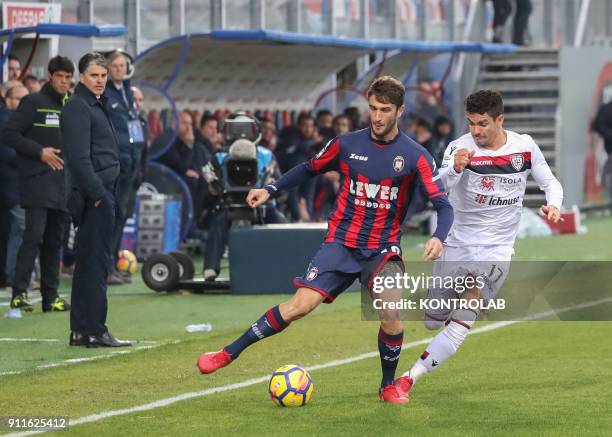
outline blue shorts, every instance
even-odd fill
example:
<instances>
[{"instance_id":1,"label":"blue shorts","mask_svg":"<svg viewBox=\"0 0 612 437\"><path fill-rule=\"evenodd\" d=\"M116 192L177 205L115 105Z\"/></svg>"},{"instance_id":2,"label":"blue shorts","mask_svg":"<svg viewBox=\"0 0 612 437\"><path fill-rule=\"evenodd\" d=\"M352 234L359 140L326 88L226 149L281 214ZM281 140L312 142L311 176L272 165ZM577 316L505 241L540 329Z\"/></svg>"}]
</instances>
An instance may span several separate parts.
<instances>
[{"instance_id":1,"label":"blue shorts","mask_svg":"<svg viewBox=\"0 0 612 437\"><path fill-rule=\"evenodd\" d=\"M386 262L391 259L399 260L403 266L400 246L396 244L391 244L386 247L375 249L363 249L347 247L339 243L323 243L310 263L304 275L293 280L294 286L309 288L321 294L325 297L324 303L330 303L351 285L357 279L370 290L374 278Z\"/></svg>"}]
</instances>

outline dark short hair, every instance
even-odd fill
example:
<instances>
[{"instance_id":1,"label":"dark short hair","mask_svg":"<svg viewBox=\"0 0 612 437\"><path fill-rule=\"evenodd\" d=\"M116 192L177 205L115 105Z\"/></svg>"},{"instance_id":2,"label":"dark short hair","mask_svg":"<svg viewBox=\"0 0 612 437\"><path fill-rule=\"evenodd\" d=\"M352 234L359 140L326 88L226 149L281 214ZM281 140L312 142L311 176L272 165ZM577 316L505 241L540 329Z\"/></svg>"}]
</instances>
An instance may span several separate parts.
<instances>
[{"instance_id":1,"label":"dark short hair","mask_svg":"<svg viewBox=\"0 0 612 437\"><path fill-rule=\"evenodd\" d=\"M296 125L300 125L303 122L308 120L312 120L314 122L315 120L310 114L306 112L303 112L299 114L299 115L296 122Z\"/></svg>"},{"instance_id":2,"label":"dark short hair","mask_svg":"<svg viewBox=\"0 0 612 437\"><path fill-rule=\"evenodd\" d=\"M495 119L500 115L504 113L504 109L502 97L498 91L492 90L479 90L467 96L465 100L465 109L467 113L481 114L481 115L486 113Z\"/></svg>"},{"instance_id":3,"label":"dark short hair","mask_svg":"<svg viewBox=\"0 0 612 437\"><path fill-rule=\"evenodd\" d=\"M381 103L394 104L398 108L402 106L404 102L405 88L403 84L398 80L390 76L381 76L374 80L370 85L367 92L367 96L368 100L373 94Z\"/></svg>"},{"instance_id":4,"label":"dark short hair","mask_svg":"<svg viewBox=\"0 0 612 437\"><path fill-rule=\"evenodd\" d=\"M433 129L431 122L427 119L422 117L418 117L415 121L415 127L421 127L426 129L430 131L434 130Z\"/></svg>"},{"instance_id":5,"label":"dark short hair","mask_svg":"<svg viewBox=\"0 0 612 437\"><path fill-rule=\"evenodd\" d=\"M322 116L333 116L332 112L326 109L321 109L323 110L319 110L316 114L316 117L317 119Z\"/></svg>"},{"instance_id":6,"label":"dark short hair","mask_svg":"<svg viewBox=\"0 0 612 437\"><path fill-rule=\"evenodd\" d=\"M205 113L201 116L200 121L200 125L199 123L200 128L210 121L213 120L218 123L218 119L213 115L209 113Z\"/></svg>"},{"instance_id":7,"label":"dark short hair","mask_svg":"<svg viewBox=\"0 0 612 437\"><path fill-rule=\"evenodd\" d=\"M79 61L78 65L79 73L84 74L91 64L102 66L108 71L108 66L106 58L102 54L98 52L89 52L82 56Z\"/></svg>"},{"instance_id":8,"label":"dark short hair","mask_svg":"<svg viewBox=\"0 0 612 437\"><path fill-rule=\"evenodd\" d=\"M31 74L27 74L22 80L21 82L25 85L27 82L32 81L37 81L38 83L39 79L37 77Z\"/></svg>"},{"instance_id":9,"label":"dark short hair","mask_svg":"<svg viewBox=\"0 0 612 437\"><path fill-rule=\"evenodd\" d=\"M19 62L20 62L20 60L16 55L10 54L8 56L8 60L11 61L11 60L15 60Z\"/></svg>"},{"instance_id":10,"label":"dark short hair","mask_svg":"<svg viewBox=\"0 0 612 437\"><path fill-rule=\"evenodd\" d=\"M51 75L58 71L62 71L68 73L72 75L74 72L74 64L69 58L58 55L52 58L51 58L48 64L48 70Z\"/></svg>"}]
</instances>

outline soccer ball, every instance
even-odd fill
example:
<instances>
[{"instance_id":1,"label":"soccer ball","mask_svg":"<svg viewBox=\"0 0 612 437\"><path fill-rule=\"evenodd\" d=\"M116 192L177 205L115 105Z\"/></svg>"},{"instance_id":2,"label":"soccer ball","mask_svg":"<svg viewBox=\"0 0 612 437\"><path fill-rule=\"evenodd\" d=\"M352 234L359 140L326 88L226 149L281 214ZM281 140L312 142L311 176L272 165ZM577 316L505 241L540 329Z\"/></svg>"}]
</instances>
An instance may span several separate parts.
<instances>
[{"instance_id":1,"label":"soccer ball","mask_svg":"<svg viewBox=\"0 0 612 437\"><path fill-rule=\"evenodd\" d=\"M308 372L304 369L296 365L285 365L276 370L271 376L269 384L269 393L272 400L277 406L290 407L295 407L304 406L311 398L314 388L312 380Z\"/></svg>"},{"instance_id":2,"label":"soccer ball","mask_svg":"<svg viewBox=\"0 0 612 437\"><path fill-rule=\"evenodd\" d=\"M137 260L135 256L131 251L127 250L121 250L118 254L118 259L116 267L121 272L126 272L131 274L135 272L138 268L138 264Z\"/></svg>"}]
</instances>

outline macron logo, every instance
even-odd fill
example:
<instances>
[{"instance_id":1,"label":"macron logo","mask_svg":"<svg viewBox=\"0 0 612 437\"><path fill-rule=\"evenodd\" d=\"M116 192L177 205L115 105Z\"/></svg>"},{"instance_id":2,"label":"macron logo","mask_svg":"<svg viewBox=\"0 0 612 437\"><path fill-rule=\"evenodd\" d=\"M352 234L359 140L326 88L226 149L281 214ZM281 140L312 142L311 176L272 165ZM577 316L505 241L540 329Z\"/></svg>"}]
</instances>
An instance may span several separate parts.
<instances>
[{"instance_id":1,"label":"macron logo","mask_svg":"<svg viewBox=\"0 0 612 437\"><path fill-rule=\"evenodd\" d=\"M355 154L356 153L351 153L349 157L351 159L353 159L361 161L368 161L368 157L367 156L363 156Z\"/></svg>"}]
</instances>

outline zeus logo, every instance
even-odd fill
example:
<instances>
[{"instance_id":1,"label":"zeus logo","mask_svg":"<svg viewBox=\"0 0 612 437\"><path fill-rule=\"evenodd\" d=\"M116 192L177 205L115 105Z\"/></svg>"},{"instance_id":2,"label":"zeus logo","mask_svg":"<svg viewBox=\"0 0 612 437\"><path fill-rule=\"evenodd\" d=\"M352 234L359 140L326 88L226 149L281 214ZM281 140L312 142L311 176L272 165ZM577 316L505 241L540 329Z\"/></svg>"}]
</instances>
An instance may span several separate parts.
<instances>
[{"instance_id":1,"label":"zeus logo","mask_svg":"<svg viewBox=\"0 0 612 437\"><path fill-rule=\"evenodd\" d=\"M363 156L355 154L356 153L351 153L349 157L351 159L353 159L363 161L367 161L368 159L368 157L367 156Z\"/></svg>"},{"instance_id":2,"label":"zeus logo","mask_svg":"<svg viewBox=\"0 0 612 437\"><path fill-rule=\"evenodd\" d=\"M398 187L391 187L384 185L366 183L358 181L356 182L351 179L350 186L350 193L359 197L365 197L368 199L393 200L397 200L398 191Z\"/></svg>"}]
</instances>

